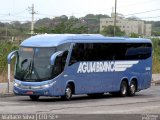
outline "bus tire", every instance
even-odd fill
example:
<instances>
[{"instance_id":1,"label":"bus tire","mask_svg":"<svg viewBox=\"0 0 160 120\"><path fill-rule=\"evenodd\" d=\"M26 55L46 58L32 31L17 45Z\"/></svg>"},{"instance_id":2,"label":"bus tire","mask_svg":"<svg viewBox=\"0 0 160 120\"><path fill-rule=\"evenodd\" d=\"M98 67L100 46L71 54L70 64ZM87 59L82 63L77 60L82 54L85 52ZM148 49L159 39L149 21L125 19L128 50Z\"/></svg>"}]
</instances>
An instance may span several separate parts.
<instances>
[{"instance_id":1,"label":"bus tire","mask_svg":"<svg viewBox=\"0 0 160 120\"><path fill-rule=\"evenodd\" d=\"M38 100L40 96L30 95L32 96L29 96L32 101L37 101Z\"/></svg>"},{"instance_id":2,"label":"bus tire","mask_svg":"<svg viewBox=\"0 0 160 120\"><path fill-rule=\"evenodd\" d=\"M65 95L60 97L64 100L68 100L67 101L71 100L73 91L72 88L73 87L69 84L68 84L65 90Z\"/></svg>"},{"instance_id":3,"label":"bus tire","mask_svg":"<svg viewBox=\"0 0 160 120\"><path fill-rule=\"evenodd\" d=\"M120 87L119 95L122 97L123 97L127 96L128 86L126 81L122 81Z\"/></svg>"},{"instance_id":4,"label":"bus tire","mask_svg":"<svg viewBox=\"0 0 160 120\"><path fill-rule=\"evenodd\" d=\"M128 94L130 96L134 96L136 91L136 82L132 80L129 87Z\"/></svg>"}]
</instances>

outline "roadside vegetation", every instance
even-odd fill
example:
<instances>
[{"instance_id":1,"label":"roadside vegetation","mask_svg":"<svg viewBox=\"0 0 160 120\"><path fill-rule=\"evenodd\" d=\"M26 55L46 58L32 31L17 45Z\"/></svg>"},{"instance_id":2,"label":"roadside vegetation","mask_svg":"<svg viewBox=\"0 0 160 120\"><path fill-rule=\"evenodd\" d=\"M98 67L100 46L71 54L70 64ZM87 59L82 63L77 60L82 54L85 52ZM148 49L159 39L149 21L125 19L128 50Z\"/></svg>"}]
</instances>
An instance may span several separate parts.
<instances>
[{"instance_id":1,"label":"roadside vegetation","mask_svg":"<svg viewBox=\"0 0 160 120\"><path fill-rule=\"evenodd\" d=\"M13 44L10 42L0 42L0 82L7 82L7 57L10 52L14 50L18 49L18 46ZM14 65L13 63L11 67L12 69L12 76L13 78L13 73L14 69L13 71L14 67Z\"/></svg>"},{"instance_id":2,"label":"roadside vegetation","mask_svg":"<svg viewBox=\"0 0 160 120\"><path fill-rule=\"evenodd\" d=\"M153 45L153 73L160 73L160 39L156 38L154 38L152 39Z\"/></svg>"}]
</instances>

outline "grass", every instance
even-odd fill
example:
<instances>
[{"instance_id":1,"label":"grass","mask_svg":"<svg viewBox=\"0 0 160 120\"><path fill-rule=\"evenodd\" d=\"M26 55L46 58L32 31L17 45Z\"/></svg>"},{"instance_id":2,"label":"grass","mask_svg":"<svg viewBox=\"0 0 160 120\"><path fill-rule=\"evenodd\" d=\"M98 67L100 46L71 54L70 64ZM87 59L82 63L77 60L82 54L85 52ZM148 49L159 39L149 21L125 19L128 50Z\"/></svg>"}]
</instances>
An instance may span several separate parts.
<instances>
[{"instance_id":1,"label":"grass","mask_svg":"<svg viewBox=\"0 0 160 120\"><path fill-rule=\"evenodd\" d=\"M153 73L160 73L160 39L156 39L158 38L154 39L156 38L152 39L153 47Z\"/></svg>"},{"instance_id":2,"label":"grass","mask_svg":"<svg viewBox=\"0 0 160 120\"><path fill-rule=\"evenodd\" d=\"M10 52L14 50L18 49L18 46L13 44L10 42L0 42L0 82L7 82L7 57ZM11 77L12 76L13 78L14 64L11 65L12 71Z\"/></svg>"}]
</instances>

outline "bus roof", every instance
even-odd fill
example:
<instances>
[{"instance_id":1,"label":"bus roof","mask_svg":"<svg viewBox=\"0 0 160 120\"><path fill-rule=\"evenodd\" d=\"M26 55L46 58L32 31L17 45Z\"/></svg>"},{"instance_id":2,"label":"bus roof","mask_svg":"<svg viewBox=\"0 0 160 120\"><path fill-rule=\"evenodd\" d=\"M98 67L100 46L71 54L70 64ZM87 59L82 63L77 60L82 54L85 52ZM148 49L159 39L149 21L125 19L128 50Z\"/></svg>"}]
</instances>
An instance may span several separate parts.
<instances>
[{"instance_id":1,"label":"bus roof","mask_svg":"<svg viewBox=\"0 0 160 120\"><path fill-rule=\"evenodd\" d=\"M151 40L142 38L133 38L117 37L106 37L102 35L98 34L45 34L41 35L37 35L29 38L23 41L20 45L20 46L29 47L55 47L62 44L67 43L151 43Z\"/></svg>"}]
</instances>

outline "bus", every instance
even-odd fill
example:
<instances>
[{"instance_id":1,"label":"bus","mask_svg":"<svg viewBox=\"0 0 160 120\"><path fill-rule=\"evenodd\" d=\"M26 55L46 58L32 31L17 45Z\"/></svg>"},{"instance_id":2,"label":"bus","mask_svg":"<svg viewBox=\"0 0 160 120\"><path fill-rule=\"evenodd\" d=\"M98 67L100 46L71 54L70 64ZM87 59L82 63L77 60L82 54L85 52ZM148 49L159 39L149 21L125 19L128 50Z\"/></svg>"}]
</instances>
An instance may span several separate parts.
<instances>
[{"instance_id":1,"label":"bus","mask_svg":"<svg viewBox=\"0 0 160 120\"><path fill-rule=\"evenodd\" d=\"M151 40L143 38L139 38L107 37L97 34L44 34L42 35L36 35L25 40L21 43L19 49L10 53L8 56L8 64L10 65L12 58L15 57L16 58L15 67L14 80L14 84L13 91L15 95L20 95L29 96L31 100L38 100L40 96L56 97L60 97L66 100L71 100L72 95L85 94L90 95L102 95L105 93L109 93L119 95L123 97L128 96L134 96L136 92L145 89L149 88L151 86L152 72L152 44Z\"/></svg>"}]
</instances>

